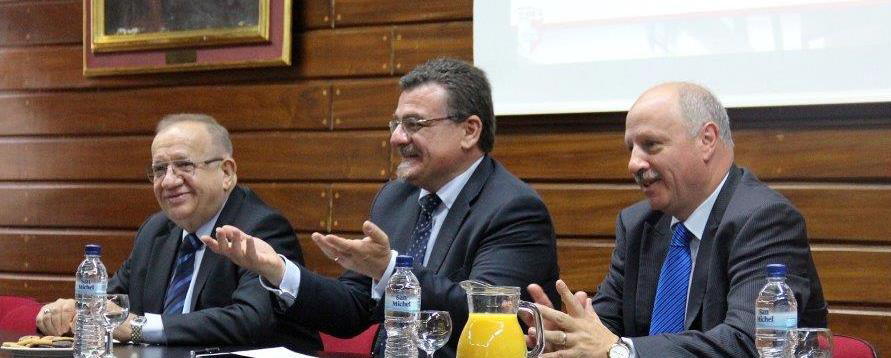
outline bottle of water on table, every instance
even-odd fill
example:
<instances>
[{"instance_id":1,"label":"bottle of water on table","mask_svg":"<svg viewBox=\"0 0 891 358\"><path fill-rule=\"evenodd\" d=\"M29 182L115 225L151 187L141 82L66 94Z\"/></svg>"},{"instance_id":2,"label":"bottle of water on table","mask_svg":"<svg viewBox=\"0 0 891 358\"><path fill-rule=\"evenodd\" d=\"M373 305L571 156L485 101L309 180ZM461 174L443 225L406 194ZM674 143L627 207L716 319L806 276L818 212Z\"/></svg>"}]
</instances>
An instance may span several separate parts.
<instances>
[{"instance_id":1,"label":"bottle of water on table","mask_svg":"<svg viewBox=\"0 0 891 358\"><path fill-rule=\"evenodd\" d=\"M388 282L385 297L385 319L384 323L387 335L385 350L385 358L418 358L418 353L415 338L417 327L418 314L420 309L420 296L421 292L419 282L411 270L414 259L410 256L398 256L396 260L396 268Z\"/></svg>"},{"instance_id":2,"label":"bottle of water on table","mask_svg":"<svg viewBox=\"0 0 891 358\"><path fill-rule=\"evenodd\" d=\"M787 267L781 264L771 264L766 267L767 275L767 282L760 292L755 303L756 326L755 339L755 345L760 357L768 358L781 357L790 357L795 346L788 332L797 328L797 303L793 291L786 283Z\"/></svg>"},{"instance_id":3,"label":"bottle of water on table","mask_svg":"<svg viewBox=\"0 0 891 358\"><path fill-rule=\"evenodd\" d=\"M100 260L101 246L97 245L85 245L85 258L79 266L76 273L75 293L76 309L74 337L74 357L81 358L101 357L105 351L105 334L102 322L102 318L108 278L106 268Z\"/></svg>"}]
</instances>

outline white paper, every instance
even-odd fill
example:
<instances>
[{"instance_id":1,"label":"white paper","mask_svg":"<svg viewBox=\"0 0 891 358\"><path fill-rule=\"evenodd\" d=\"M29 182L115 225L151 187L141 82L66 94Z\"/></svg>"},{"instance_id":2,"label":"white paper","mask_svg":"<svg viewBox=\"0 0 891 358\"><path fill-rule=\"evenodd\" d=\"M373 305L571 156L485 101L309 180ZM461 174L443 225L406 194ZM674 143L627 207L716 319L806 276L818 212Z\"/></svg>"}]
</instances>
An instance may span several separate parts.
<instances>
[{"instance_id":1,"label":"white paper","mask_svg":"<svg viewBox=\"0 0 891 358\"><path fill-rule=\"evenodd\" d=\"M246 357L263 358L317 358L315 357L306 355L294 352L283 347L279 347L275 348L270 348L253 350L232 352L234 354Z\"/></svg>"}]
</instances>

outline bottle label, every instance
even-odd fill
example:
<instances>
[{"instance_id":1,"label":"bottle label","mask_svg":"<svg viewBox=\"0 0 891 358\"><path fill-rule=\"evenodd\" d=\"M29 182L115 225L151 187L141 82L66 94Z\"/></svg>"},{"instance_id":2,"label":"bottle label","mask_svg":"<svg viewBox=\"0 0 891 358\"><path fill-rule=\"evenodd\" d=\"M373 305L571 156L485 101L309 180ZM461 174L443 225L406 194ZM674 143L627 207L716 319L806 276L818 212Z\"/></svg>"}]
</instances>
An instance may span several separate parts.
<instances>
[{"instance_id":1,"label":"bottle label","mask_svg":"<svg viewBox=\"0 0 891 358\"><path fill-rule=\"evenodd\" d=\"M76 294L83 295L105 295L107 290L107 283L103 282L99 283L85 283L77 280L75 290Z\"/></svg>"},{"instance_id":2,"label":"bottle label","mask_svg":"<svg viewBox=\"0 0 891 358\"><path fill-rule=\"evenodd\" d=\"M756 328L769 329L780 329L784 330L797 328L797 312L787 312L770 314L766 312L760 312L760 309L756 316Z\"/></svg>"},{"instance_id":3,"label":"bottle label","mask_svg":"<svg viewBox=\"0 0 891 358\"><path fill-rule=\"evenodd\" d=\"M410 297L406 295L398 294L394 295L387 295L385 298L385 310L392 311L410 313L418 313L420 310L420 301L418 297Z\"/></svg>"}]
</instances>

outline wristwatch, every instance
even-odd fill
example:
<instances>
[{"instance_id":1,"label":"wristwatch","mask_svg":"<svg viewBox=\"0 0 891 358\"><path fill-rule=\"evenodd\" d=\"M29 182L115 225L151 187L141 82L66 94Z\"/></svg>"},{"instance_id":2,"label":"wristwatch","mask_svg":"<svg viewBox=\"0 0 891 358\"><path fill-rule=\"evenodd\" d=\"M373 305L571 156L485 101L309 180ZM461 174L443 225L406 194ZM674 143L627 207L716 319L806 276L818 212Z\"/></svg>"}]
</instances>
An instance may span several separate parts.
<instances>
[{"instance_id":1,"label":"wristwatch","mask_svg":"<svg viewBox=\"0 0 891 358\"><path fill-rule=\"evenodd\" d=\"M619 337L617 341L610 348L608 352L608 358L628 358L630 355L630 348L628 344Z\"/></svg>"},{"instance_id":2,"label":"wristwatch","mask_svg":"<svg viewBox=\"0 0 891 358\"><path fill-rule=\"evenodd\" d=\"M134 344L138 344L142 343L142 329L147 320L144 316L137 315L131 320L130 325L131 330L130 341Z\"/></svg>"}]
</instances>

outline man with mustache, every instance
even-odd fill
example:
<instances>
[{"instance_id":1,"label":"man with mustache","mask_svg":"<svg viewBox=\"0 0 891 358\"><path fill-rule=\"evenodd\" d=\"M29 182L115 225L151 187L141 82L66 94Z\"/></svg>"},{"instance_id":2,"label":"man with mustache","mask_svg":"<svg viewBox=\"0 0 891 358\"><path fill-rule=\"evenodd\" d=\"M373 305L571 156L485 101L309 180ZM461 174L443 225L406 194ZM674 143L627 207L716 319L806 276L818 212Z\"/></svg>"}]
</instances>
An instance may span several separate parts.
<instances>
[{"instance_id":1,"label":"man with mustache","mask_svg":"<svg viewBox=\"0 0 891 358\"><path fill-rule=\"evenodd\" d=\"M401 79L402 93L390 124L391 146L399 152L401 159L396 172L398 179L384 184L372 202L370 218L362 227L366 237L358 240L348 240L335 235L313 234L312 238L327 256L348 270L338 280L325 278L278 256L268 245L229 226L217 230L217 239L201 238L214 251L229 256L234 262L260 274L286 309L285 316L305 326L341 337L350 337L383 320L383 295L398 254L414 256L414 272L421 284L421 309L448 310L452 316L454 330L449 343L436 354L454 358L460 333L468 316L466 295L459 282L472 279L495 285L524 287L532 283L543 284L555 300L554 283L558 276L554 230L546 207L535 192L488 155L494 146L495 124L490 87L483 71L461 60L436 59L418 67ZM384 350L383 333L379 330L374 349L378 354Z\"/></svg>"},{"instance_id":2,"label":"man with mustache","mask_svg":"<svg viewBox=\"0 0 891 358\"><path fill-rule=\"evenodd\" d=\"M726 110L707 89L691 83L666 83L646 91L633 105L626 118L625 143L630 153L629 170L647 198L622 210L616 222L616 242L608 273L592 300L583 291L573 295L563 281L556 283L566 313L544 307L542 313L549 322L544 335L553 351L541 357L752 357L757 355L754 342L756 296L765 282L765 266L774 263L785 264L789 272L787 281L798 300L798 327L826 327L827 308L808 244L803 218L788 200L762 183L749 171L734 165L733 142ZM537 302L546 306L552 303L537 284L528 288Z\"/></svg>"},{"instance_id":3,"label":"man with mustache","mask_svg":"<svg viewBox=\"0 0 891 358\"><path fill-rule=\"evenodd\" d=\"M237 225L257 236L290 259L302 261L302 255L293 230L286 218L268 206L248 188L237 185L236 164L228 131L209 116L201 114L176 114L167 116L158 123L151 149L151 163L145 171L161 210L148 218L139 228L131 254L108 282L108 293L129 294L131 313L127 320L115 330L114 337L120 341L168 345L286 346L303 351L314 351L322 348L318 334L304 327L276 318L272 304L254 274L205 249L198 237L211 234L214 228L224 225ZM75 303L73 299L60 299L43 307L37 318L37 326L45 335L69 334L73 327Z\"/></svg>"}]
</instances>

